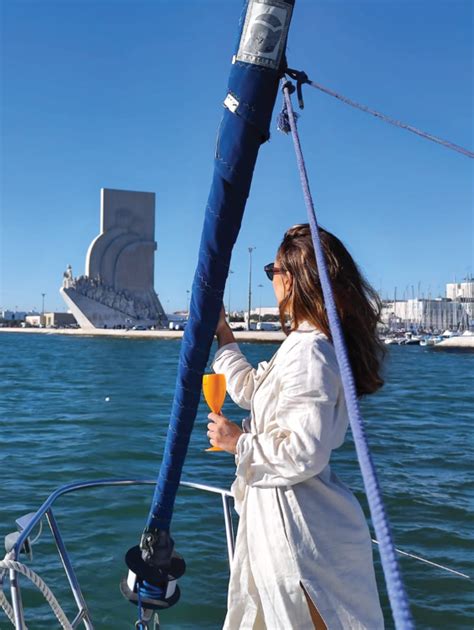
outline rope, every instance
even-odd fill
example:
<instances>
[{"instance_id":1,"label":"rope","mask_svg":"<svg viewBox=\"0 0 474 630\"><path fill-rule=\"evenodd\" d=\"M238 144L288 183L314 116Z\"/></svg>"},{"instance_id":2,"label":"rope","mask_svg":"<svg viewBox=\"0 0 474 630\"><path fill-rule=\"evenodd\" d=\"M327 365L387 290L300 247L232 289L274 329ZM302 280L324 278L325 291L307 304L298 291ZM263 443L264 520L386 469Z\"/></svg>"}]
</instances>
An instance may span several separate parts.
<instances>
[{"instance_id":1,"label":"rope","mask_svg":"<svg viewBox=\"0 0 474 630\"><path fill-rule=\"evenodd\" d=\"M0 604L6 615L9 619L13 625L15 625L14 614L13 608L11 606L3 591L3 589L0 585Z\"/></svg>"},{"instance_id":2,"label":"rope","mask_svg":"<svg viewBox=\"0 0 474 630\"><path fill-rule=\"evenodd\" d=\"M369 449L358 402L354 380L327 269L321 244L318 225L296 124L290 93L292 86L285 82L283 88L288 121L291 129L304 196L315 252L318 270L332 338L341 375L348 413L376 536L380 546L380 554L396 630L411 630L414 626L399 568L388 521L383 503L375 469Z\"/></svg>"},{"instance_id":3,"label":"rope","mask_svg":"<svg viewBox=\"0 0 474 630\"><path fill-rule=\"evenodd\" d=\"M298 99L301 107L302 103L301 88L301 84L307 84L333 97L350 106L372 115L391 125L407 130L423 138L444 146L444 147L462 154L470 158L474 158L474 152L452 142L441 138L417 128L411 125L392 118L365 105L356 102L316 82L309 79L305 73L289 69L286 73L297 81L298 93Z\"/></svg>"},{"instance_id":4,"label":"rope","mask_svg":"<svg viewBox=\"0 0 474 630\"><path fill-rule=\"evenodd\" d=\"M52 592L43 580L33 571L26 566L16 561L6 558L0 562L0 569L4 569L13 570L29 579L41 592L50 606L56 617L64 630L73 630L73 627L68 620L64 612Z\"/></svg>"},{"instance_id":5,"label":"rope","mask_svg":"<svg viewBox=\"0 0 474 630\"><path fill-rule=\"evenodd\" d=\"M434 562L421 557L411 553L409 553L397 548L394 549L400 554L404 555L422 562L432 566L436 567L464 578L469 580L473 579L468 575L456 570ZM373 539L372 540L373 543L378 545L380 544L377 540Z\"/></svg>"},{"instance_id":6,"label":"rope","mask_svg":"<svg viewBox=\"0 0 474 630\"><path fill-rule=\"evenodd\" d=\"M137 599L138 617L137 621L135 625L136 629L139 630L143 630L142 621L142 609L141 600L140 585L137 585Z\"/></svg>"}]
</instances>

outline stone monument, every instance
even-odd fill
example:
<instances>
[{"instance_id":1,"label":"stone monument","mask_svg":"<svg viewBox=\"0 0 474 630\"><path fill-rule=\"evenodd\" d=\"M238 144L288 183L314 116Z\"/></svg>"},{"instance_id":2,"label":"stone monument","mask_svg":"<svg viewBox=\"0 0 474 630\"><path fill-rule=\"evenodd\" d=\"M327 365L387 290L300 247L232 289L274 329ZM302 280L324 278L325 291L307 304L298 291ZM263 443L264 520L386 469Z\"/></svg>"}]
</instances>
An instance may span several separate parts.
<instances>
[{"instance_id":1,"label":"stone monument","mask_svg":"<svg viewBox=\"0 0 474 630\"><path fill-rule=\"evenodd\" d=\"M101 189L101 219L100 234L94 239L89 247L86 258L85 275L74 278L70 264L63 275L63 283L60 292L68 307L82 328L101 328L167 326L166 316L154 288L154 255L157 245L154 239L155 223L155 194L151 193L106 189Z\"/></svg>"}]
</instances>

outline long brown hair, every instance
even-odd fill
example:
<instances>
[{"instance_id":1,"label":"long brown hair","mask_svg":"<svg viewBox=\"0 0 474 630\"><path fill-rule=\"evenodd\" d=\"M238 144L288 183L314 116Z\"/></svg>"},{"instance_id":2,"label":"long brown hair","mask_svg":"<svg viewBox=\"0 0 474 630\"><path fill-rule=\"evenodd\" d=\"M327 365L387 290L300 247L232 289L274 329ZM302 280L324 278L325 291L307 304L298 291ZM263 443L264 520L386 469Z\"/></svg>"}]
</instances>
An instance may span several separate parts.
<instances>
[{"instance_id":1,"label":"long brown hair","mask_svg":"<svg viewBox=\"0 0 474 630\"><path fill-rule=\"evenodd\" d=\"M380 320L381 302L376 292L364 278L361 272L342 242L329 232L319 227L319 233L332 286L336 305L342 327L355 380L357 392L359 396L377 391L384 384L380 374L384 348L377 334L377 324ZM286 232L277 253L277 264L285 271L290 273L292 277L291 287L279 305L282 328L287 334L298 327L301 322L307 321L325 334L329 339L331 336L314 251L309 224L301 224L291 228Z\"/></svg>"}]
</instances>

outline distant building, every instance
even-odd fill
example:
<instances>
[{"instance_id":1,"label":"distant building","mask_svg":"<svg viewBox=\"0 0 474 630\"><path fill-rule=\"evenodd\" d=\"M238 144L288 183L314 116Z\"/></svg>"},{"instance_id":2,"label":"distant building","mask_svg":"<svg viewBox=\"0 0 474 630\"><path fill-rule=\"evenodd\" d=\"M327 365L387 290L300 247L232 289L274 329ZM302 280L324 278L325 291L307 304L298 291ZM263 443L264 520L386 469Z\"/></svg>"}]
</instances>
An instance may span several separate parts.
<instances>
[{"instance_id":1,"label":"distant building","mask_svg":"<svg viewBox=\"0 0 474 630\"><path fill-rule=\"evenodd\" d=\"M470 278L466 278L462 283L448 283L446 286L446 297L454 301L461 303L469 316L471 323L474 323L474 279Z\"/></svg>"},{"instance_id":2,"label":"distant building","mask_svg":"<svg viewBox=\"0 0 474 630\"><path fill-rule=\"evenodd\" d=\"M251 310L251 316L260 316L260 314L263 318L265 315L269 315L277 317L279 317L279 310L277 306L273 307L265 307L261 307L255 308Z\"/></svg>"},{"instance_id":3,"label":"distant building","mask_svg":"<svg viewBox=\"0 0 474 630\"><path fill-rule=\"evenodd\" d=\"M2 319L6 321L24 321L27 314L26 312L20 311L2 310L4 311L0 311L0 319Z\"/></svg>"},{"instance_id":4,"label":"distant building","mask_svg":"<svg viewBox=\"0 0 474 630\"><path fill-rule=\"evenodd\" d=\"M382 313L382 322L392 330L404 329L408 330L421 328L427 330L438 330L443 331L447 329L469 329L471 320L463 303L445 298L437 298L435 299L412 299L403 301L389 302L384 302Z\"/></svg>"},{"instance_id":5,"label":"distant building","mask_svg":"<svg viewBox=\"0 0 474 630\"><path fill-rule=\"evenodd\" d=\"M466 278L463 282L459 283L448 283L446 286L446 297L453 300L462 299L470 299L474 302L474 279Z\"/></svg>"},{"instance_id":6,"label":"distant building","mask_svg":"<svg viewBox=\"0 0 474 630\"><path fill-rule=\"evenodd\" d=\"M384 301L382 312L382 323L391 330L403 329L408 330L413 329L436 330L443 331L447 329L454 330L474 328L474 280L468 279L463 283L447 283L446 288L446 297L440 297L433 299L414 299L391 301Z\"/></svg>"},{"instance_id":7,"label":"distant building","mask_svg":"<svg viewBox=\"0 0 474 630\"><path fill-rule=\"evenodd\" d=\"M27 315L25 319L26 324L33 327L40 327L42 322L42 315L40 314L34 313L36 314Z\"/></svg>"},{"instance_id":8,"label":"distant building","mask_svg":"<svg viewBox=\"0 0 474 630\"><path fill-rule=\"evenodd\" d=\"M78 324L75 318L71 313L63 312L49 312L44 314L44 323L45 327L62 327L69 326Z\"/></svg>"},{"instance_id":9,"label":"distant building","mask_svg":"<svg viewBox=\"0 0 474 630\"><path fill-rule=\"evenodd\" d=\"M71 313L61 312L46 312L43 314L34 313L26 316L25 323L33 327L38 327L42 326L47 327L64 327L78 324L75 318Z\"/></svg>"}]
</instances>

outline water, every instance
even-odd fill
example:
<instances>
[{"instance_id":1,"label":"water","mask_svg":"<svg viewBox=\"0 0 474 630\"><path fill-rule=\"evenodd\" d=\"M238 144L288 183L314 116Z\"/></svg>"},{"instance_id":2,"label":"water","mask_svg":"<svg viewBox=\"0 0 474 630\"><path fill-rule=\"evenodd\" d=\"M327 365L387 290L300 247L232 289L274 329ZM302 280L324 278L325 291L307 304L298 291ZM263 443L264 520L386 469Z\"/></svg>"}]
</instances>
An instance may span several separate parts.
<instances>
[{"instance_id":1,"label":"water","mask_svg":"<svg viewBox=\"0 0 474 630\"><path fill-rule=\"evenodd\" d=\"M13 530L15 518L37 508L54 488L73 481L110 477L156 477L175 383L179 342L164 340L135 340L46 335L2 334L0 338L1 362L0 399L0 537ZM438 352L418 347L391 347L387 362L385 388L362 403L368 433L397 547L474 576L474 562L469 527L473 511L473 480L471 436L474 355ZM136 611L118 592L118 584L125 570L122 556L129 547L137 544L147 516L153 487L88 490L61 498L54 510L98 630L132 629ZM173 531L178 551L184 555L189 568L180 582L183 597L176 607L160 615L163 627L171 630L220 629L225 614L228 567L220 497L184 490L177 499ZM467 629L474 626L472 582L404 557L400 562L418 629ZM203 404L199 411L182 479L228 487L233 479L233 458L226 454L205 454L207 411ZM35 548L32 567L47 581L68 613L75 611L49 533L45 533ZM367 508L351 438L333 457L333 467ZM41 597L24 582L23 595L30 627L39 630L58 627ZM252 362L269 359L276 349L274 345L243 344L243 350ZM376 550L377 575L388 628L393 628ZM246 414L227 400L224 411L232 419L239 420ZM10 627L0 614L0 629Z\"/></svg>"}]
</instances>

